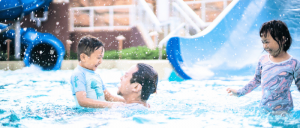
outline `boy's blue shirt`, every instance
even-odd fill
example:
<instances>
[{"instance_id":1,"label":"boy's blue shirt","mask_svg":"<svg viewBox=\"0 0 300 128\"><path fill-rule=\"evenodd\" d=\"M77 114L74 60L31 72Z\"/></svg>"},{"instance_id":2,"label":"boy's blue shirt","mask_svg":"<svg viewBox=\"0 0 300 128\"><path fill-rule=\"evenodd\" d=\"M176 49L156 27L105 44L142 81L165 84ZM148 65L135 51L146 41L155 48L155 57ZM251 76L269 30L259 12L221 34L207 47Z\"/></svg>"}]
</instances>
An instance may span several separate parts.
<instances>
[{"instance_id":1,"label":"boy's blue shirt","mask_svg":"<svg viewBox=\"0 0 300 128\"><path fill-rule=\"evenodd\" d=\"M96 72L82 67L78 65L74 70L71 77L71 85L72 93L74 97L76 102L76 106L79 107L79 105L76 96L76 92L81 91L85 91L87 95L87 99L88 98L100 101L105 101L104 92L102 91L106 90L106 89L101 78L99 74L95 73Z\"/></svg>"}]
</instances>

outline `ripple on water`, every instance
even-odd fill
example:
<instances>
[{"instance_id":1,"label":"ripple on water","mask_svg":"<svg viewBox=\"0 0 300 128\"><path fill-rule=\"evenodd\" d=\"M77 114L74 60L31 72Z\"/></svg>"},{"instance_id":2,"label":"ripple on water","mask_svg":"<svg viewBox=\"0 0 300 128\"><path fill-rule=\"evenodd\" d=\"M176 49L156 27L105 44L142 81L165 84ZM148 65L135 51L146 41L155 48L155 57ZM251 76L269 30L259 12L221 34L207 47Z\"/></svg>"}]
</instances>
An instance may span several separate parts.
<instances>
[{"instance_id":1,"label":"ripple on water","mask_svg":"<svg viewBox=\"0 0 300 128\"><path fill-rule=\"evenodd\" d=\"M5 110L0 109L0 114L2 114L6 112Z\"/></svg>"},{"instance_id":2,"label":"ripple on water","mask_svg":"<svg viewBox=\"0 0 300 128\"><path fill-rule=\"evenodd\" d=\"M240 88L247 83L247 80L243 81L214 80L192 81L173 82L165 81L159 81L158 86L157 93L150 96L148 102L152 107L147 111L119 111L111 109L74 109L75 104L69 81L72 72L71 70L53 71L32 71L28 68L23 71L22 70L14 71L0 71L0 81L6 81L6 83L1 83L0 88L0 125L10 127L55 127L59 126L78 127L114 127L125 126L140 127L141 125L163 127L259 127L286 126L299 126L300 112L300 95L294 84L291 89L294 102L294 109L288 117L280 118L279 117L273 118L266 113L262 112L258 106L261 98L261 88L259 87L252 92L242 97L234 97L228 96L225 90L229 86ZM96 71L102 76L103 81L110 92L115 95L119 84L119 79L124 71L101 69Z\"/></svg>"}]
</instances>

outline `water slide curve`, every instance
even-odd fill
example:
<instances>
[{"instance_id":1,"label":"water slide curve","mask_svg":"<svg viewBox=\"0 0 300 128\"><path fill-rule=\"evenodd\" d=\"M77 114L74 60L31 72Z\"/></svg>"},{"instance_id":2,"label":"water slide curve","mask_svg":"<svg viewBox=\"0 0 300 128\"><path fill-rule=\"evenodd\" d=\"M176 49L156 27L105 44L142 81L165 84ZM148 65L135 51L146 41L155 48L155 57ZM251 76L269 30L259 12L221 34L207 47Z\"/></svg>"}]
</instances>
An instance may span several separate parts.
<instances>
[{"instance_id":1,"label":"water slide curve","mask_svg":"<svg viewBox=\"0 0 300 128\"><path fill-rule=\"evenodd\" d=\"M293 42L288 52L294 57L299 60L300 58L300 29L297 27L300 27L300 0L233 0L215 20L206 29L194 36L189 38L183 37L172 37L168 42L166 47L168 58L178 75L179 75L184 79L206 79L227 78L231 78L234 76L249 76L254 75L255 71L260 56L267 53L263 52L263 48L259 34L260 27L265 22L272 20L283 20L287 25L291 34Z\"/></svg>"},{"instance_id":2,"label":"water slide curve","mask_svg":"<svg viewBox=\"0 0 300 128\"><path fill-rule=\"evenodd\" d=\"M64 46L61 41L51 34L47 33L41 33L36 31L32 28L23 28L20 30L21 40L21 44L25 46L26 48L24 56L24 60L25 66L30 66L28 65L34 64L39 65L44 70L56 70L60 69L61 63L65 54L65 50ZM44 11L47 10L49 5L52 0L0 0L0 21L8 20L15 21L21 17L21 15L26 15L34 11L44 8ZM2 33L2 37L9 39L14 40L15 36L15 30L10 29L9 31ZM4 30L9 26L5 24L0 24L0 29Z\"/></svg>"}]
</instances>

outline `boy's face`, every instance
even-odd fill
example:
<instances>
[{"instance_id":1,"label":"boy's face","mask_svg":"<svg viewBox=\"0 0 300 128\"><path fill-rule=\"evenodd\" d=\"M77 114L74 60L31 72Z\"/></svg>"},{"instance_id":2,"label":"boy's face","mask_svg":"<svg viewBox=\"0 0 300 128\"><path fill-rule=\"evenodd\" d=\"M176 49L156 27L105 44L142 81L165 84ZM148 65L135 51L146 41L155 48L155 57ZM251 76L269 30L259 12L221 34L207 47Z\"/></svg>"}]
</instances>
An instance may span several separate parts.
<instances>
[{"instance_id":1,"label":"boy's face","mask_svg":"<svg viewBox=\"0 0 300 128\"><path fill-rule=\"evenodd\" d=\"M81 56L81 66L83 66L83 67L88 69L91 70L95 71L97 68L102 62L102 61L104 54L104 49L105 48L101 47L99 48L93 52L90 56L87 56L85 53L82 58Z\"/></svg>"}]
</instances>

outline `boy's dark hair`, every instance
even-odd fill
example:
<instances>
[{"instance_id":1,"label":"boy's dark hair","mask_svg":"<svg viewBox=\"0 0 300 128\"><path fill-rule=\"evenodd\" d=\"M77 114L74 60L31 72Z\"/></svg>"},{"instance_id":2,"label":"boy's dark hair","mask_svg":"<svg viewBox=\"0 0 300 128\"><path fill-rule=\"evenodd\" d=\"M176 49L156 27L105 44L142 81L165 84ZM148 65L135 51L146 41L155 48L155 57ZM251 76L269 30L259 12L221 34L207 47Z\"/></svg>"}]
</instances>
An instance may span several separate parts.
<instances>
[{"instance_id":1,"label":"boy's dark hair","mask_svg":"<svg viewBox=\"0 0 300 128\"><path fill-rule=\"evenodd\" d=\"M131 77L130 83L136 83L134 82L141 84L142 86L141 99L144 100L148 100L150 95L156 92L158 80L158 76L157 72L153 69L153 67L147 64L141 63L137 63L138 71L132 74L132 79Z\"/></svg>"},{"instance_id":2,"label":"boy's dark hair","mask_svg":"<svg viewBox=\"0 0 300 128\"><path fill-rule=\"evenodd\" d=\"M283 46L283 51L285 51L286 52L290 47L292 43L292 39L289 31L287 25L283 22L279 20L272 20L268 22L265 22L262 26L260 30L260 37L267 37L268 32L269 32L273 39L277 42L279 46L279 51ZM285 37L286 41L284 44L284 45L281 43L285 41L283 37Z\"/></svg>"},{"instance_id":3,"label":"boy's dark hair","mask_svg":"<svg viewBox=\"0 0 300 128\"><path fill-rule=\"evenodd\" d=\"M93 36L89 35L85 36L84 36L81 38L77 47L77 53L78 61L82 61L80 59L80 54L84 53L85 54L88 56L90 56L93 52L101 47L104 47L103 43L100 40Z\"/></svg>"}]
</instances>

